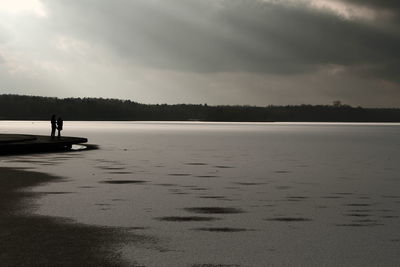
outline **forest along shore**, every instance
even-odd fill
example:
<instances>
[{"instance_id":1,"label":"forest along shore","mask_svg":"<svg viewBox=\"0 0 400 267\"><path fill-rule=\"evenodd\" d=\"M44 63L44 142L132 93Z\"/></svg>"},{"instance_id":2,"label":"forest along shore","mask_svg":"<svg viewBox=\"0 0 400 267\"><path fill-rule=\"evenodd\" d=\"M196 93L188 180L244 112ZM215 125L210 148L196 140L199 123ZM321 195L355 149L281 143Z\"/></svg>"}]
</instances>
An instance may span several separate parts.
<instances>
[{"instance_id":1,"label":"forest along shore","mask_svg":"<svg viewBox=\"0 0 400 267\"><path fill-rule=\"evenodd\" d=\"M87 266L132 266L132 264L123 260L118 252L118 248L127 242L141 242L145 237L131 233L124 229L93 226L73 223L72 221L31 214L35 199L42 193L34 193L23 190L44 183L61 181L61 178L42 173L16 169L0 167L0 235L2 242L0 242L0 261L3 266L50 266L55 264L59 266L77 266L83 264Z\"/></svg>"},{"instance_id":2,"label":"forest along shore","mask_svg":"<svg viewBox=\"0 0 400 267\"><path fill-rule=\"evenodd\" d=\"M239 122L363 122L400 122L400 108L372 108L354 107L343 104L339 101L335 101L332 105L307 105L277 106L219 105L215 106L204 104L142 104L129 100L94 98L62 98L16 95L4 95L0 96L0 120L50 120L50 115L55 113L61 115L64 120L94 121L127 120L150 121L216 121Z\"/></svg>"}]
</instances>

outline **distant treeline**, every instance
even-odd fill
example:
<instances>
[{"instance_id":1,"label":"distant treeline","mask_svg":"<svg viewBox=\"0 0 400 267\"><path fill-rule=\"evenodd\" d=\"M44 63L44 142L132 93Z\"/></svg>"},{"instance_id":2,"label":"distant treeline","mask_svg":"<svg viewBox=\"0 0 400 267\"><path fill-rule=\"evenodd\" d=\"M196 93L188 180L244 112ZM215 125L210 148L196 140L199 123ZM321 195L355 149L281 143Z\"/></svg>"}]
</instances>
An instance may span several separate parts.
<instances>
[{"instance_id":1,"label":"distant treeline","mask_svg":"<svg viewBox=\"0 0 400 267\"><path fill-rule=\"evenodd\" d=\"M400 108L365 108L342 105L338 102L333 105L308 105L286 106L268 106L264 107L248 106L210 106L206 104L178 104L174 105L160 104L142 104L128 100L93 98L60 98L16 95L0 95L0 119L7 120L49 120L52 113L62 116L66 120L139 120L162 121L187 121L191 120L206 121L234 121L261 122L265 121L302 122L400 122Z\"/></svg>"}]
</instances>

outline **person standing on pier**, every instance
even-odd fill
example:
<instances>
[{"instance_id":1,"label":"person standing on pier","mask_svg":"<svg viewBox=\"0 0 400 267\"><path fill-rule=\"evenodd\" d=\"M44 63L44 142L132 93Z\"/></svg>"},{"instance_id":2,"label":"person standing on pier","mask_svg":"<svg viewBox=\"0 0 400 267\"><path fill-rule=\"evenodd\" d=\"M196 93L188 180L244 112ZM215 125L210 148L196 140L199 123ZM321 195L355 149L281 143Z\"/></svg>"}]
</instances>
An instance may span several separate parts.
<instances>
[{"instance_id":1,"label":"person standing on pier","mask_svg":"<svg viewBox=\"0 0 400 267\"><path fill-rule=\"evenodd\" d=\"M63 120L60 116L57 120L57 126L58 134L58 138L61 138L61 130L63 130Z\"/></svg>"},{"instance_id":2,"label":"person standing on pier","mask_svg":"<svg viewBox=\"0 0 400 267\"><path fill-rule=\"evenodd\" d=\"M55 137L56 127L57 129L56 122L56 116L54 113L51 117L51 138L54 138Z\"/></svg>"}]
</instances>

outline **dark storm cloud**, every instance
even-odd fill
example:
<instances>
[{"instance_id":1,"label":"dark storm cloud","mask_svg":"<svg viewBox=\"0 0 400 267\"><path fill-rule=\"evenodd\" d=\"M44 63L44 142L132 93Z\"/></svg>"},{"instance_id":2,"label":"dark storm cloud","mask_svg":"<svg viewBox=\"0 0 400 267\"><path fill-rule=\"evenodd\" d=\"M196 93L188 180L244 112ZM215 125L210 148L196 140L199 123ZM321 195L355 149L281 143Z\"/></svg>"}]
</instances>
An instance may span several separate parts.
<instances>
[{"instance_id":1,"label":"dark storm cloud","mask_svg":"<svg viewBox=\"0 0 400 267\"><path fill-rule=\"evenodd\" d=\"M195 72L228 72L235 71L288 74L309 72L327 64L350 66L360 66L359 71L378 76L387 79L395 79L400 76L398 70L400 66L399 60L400 34L395 31L385 31L385 22L380 21L380 27L376 27L373 21L361 21L345 19L332 13L324 12L310 8L305 4L285 5L261 1L237 0L216 1L180 0L147 1L116 0L112 1L104 0L60 1L45 1L48 8L55 27L65 33L105 45L125 60L144 66ZM369 0L368 3L388 7L398 7L397 1L381 1L375 1ZM366 1L348 0L353 3L366 3ZM400 25L387 25L394 29Z\"/></svg>"}]
</instances>

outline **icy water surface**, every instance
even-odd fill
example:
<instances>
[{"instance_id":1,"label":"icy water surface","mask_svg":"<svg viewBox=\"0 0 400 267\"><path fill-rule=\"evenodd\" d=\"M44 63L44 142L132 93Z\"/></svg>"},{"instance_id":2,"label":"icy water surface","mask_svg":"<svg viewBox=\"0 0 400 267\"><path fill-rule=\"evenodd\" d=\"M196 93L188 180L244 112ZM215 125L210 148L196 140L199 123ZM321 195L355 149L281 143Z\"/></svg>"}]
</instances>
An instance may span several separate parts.
<instances>
[{"instance_id":1,"label":"icy water surface","mask_svg":"<svg viewBox=\"0 0 400 267\"><path fill-rule=\"evenodd\" d=\"M32 190L45 193L38 202L37 214L70 218L81 223L109 226L128 227L133 231L149 237L140 245L128 245L123 248L125 257L143 266L361 266L400 266L400 236L400 124L322 124L242 123L118 122L65 122L65 135L87 137L91 143L100 145L99 150L1 157L1 166L30 168L66 178L61 182L49 183ZM1 133L18 133L49 134L49 122L0 122Z\"/></svg>"}]
</instances>

